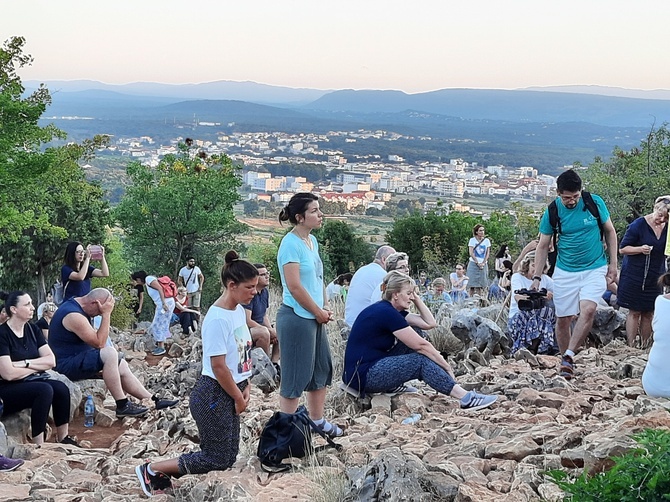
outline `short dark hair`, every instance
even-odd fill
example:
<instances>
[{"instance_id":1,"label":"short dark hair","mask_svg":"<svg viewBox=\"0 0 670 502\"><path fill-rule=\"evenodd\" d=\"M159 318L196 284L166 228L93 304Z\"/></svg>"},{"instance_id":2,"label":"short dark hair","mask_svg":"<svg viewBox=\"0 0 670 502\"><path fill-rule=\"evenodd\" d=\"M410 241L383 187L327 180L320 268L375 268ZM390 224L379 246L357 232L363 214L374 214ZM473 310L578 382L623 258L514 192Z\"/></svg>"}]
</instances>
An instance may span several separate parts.
<instances>
[{"instance_id":1,"label":"short dark hair","mask_svg":"<svg viewBox=\"0 0 670 502\"><path fill-rule=\"evenodd\" d=\"M267 268L264 264L260 263L254 263L254 267L256 267L256 269L260 269L264 268L267 269Z\"/></svg>"},{"instance_id":2,"label":"short dark hair","mask_svg":"<svg viewBox=\"0 0 670 502\"><path fill-rule=\"evenodd\" d=\"M580 177L574 169L569 169L558 176L557 181L557 190L559 193L566 192L577 192L582 190L582 181Z\"/></svg>"},{"instance_id":3,"label":"short dark hair","mask_svg":"<svg viewBox=\"0 0 670 502\"><path fill-rule=\"evenodd\" d=\"M473 228L472 232L474 237L477 233L480 228L484 227L484 225L482 224L476 224Z\"/></svg>"},{"instance_id":4,"label":"short dark hair","mask_svg":"<svg viewBox=\"0 0 670 502\"><path fill-rule=\"evenodd\" d=\"M130 277L134 280L138 280L139 279L142 283L146 283L146 278L148 275L144 270L140 270L140 271L133 272Z\"/></svg>"},{"instance_id":5,"label":"short dark hair","mask_svg":"<svg viewBox=\"0 0 670 502\"><path fill-rule=\"evenodd\" d=\"M307 206L314 201L319 200L317 195L307 192L301 192L295 194L290 200L288 204L281 210L278 216L279 222L289 221L291 224L295 225L298 223L296 217L298 215L303 215L307 210Z\"/></svg>"}]
</instances>

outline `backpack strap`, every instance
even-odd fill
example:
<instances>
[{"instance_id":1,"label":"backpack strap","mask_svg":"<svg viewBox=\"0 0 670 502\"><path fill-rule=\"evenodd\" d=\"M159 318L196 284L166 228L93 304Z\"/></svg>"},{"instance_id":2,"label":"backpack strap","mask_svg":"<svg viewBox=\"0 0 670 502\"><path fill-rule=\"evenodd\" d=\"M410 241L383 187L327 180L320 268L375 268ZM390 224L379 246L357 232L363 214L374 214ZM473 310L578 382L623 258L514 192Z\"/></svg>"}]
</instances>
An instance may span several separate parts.
<instances>
[{"instance_id":1,"label":"backpack strap","mask_svg":"<svg viewBox=\"0 0 670 502\"><path fill-rule=\"evenodd\" d=\"M337 451L341 451L344 447L340 444L336 443L311 420L307 414L305 414L305 417L312 429L316 432L323 438L326 440L328 444L317 447L314 450L315 452L320 451L329 447L334 447Z\"/></svg>"},{"instance_id":2,"label":"backpack strap","mask_svg":"<svg viewBox=\"0 0 670 502\"><path fill-rule=\"evenodd\" d=\"M601 220L599 210L597 204L593 198L591 193L584 190L582 193L582 198L584 202L585 208L584 210L588 210L595 218L599 227L601 242L604 238L604 226Z\"/></svg>"},{"instance_id":3,"label":"backpack strap","mask_svg":"<svg viewBox=\"0 0 670 502\"><path fill-rule=\"evenodd\" d=\"M557 236L561 231L561 224L560 219L558 213L558 208L555 200L550 203L548 207L549 217L549 221L552 228L553 234L553 243L554 249L557 249Z\"/></svg>"}]
</instances>

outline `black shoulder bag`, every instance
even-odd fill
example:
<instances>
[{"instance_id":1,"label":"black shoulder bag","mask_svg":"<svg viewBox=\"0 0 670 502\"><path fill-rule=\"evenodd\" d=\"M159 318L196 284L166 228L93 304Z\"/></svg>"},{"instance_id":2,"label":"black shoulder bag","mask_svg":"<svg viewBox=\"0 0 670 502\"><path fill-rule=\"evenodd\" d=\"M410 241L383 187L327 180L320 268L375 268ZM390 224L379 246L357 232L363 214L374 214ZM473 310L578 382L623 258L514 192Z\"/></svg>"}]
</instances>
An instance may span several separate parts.
<instances>
[{"instance_id":1,"label":"black shoulder bag","mask_svg":"<svg viewBox=\"0 0 670 502\"><path fill-rule=\"evenodd\" d=\"M308 455L330 447L334 448L338 451L342 450L342 445L336 443L317 426L309 417L305 406L301 405L294 414L277 411L269 420L263 429L260 438L257 453L263 470L272 473L285 472L291 468L290 464L286 464L282 461L290 457L302 458ZM316 432L328 442L328 444L314 448L311 434L312 430Z\"/></svg>"}]
</instances>

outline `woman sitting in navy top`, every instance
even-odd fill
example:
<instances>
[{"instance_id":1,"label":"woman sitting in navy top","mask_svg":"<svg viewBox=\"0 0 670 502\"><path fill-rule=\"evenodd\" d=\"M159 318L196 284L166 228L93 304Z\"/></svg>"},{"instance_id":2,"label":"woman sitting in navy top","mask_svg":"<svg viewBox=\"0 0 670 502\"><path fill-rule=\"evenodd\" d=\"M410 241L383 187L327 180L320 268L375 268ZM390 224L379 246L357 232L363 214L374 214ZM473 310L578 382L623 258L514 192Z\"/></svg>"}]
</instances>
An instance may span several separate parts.
<instances>
[{"instance_id":1,"label":"woman sitting in navy top","mask_svg":"<svg viewBox=\"0 0 670 502\"><path fill-rule=\"evenodd\" d=\"M400 386L413 379L423 380L437 391L460 400L461 408L471 410L486 408L497 400L497 396L483 395L473 391L467 392L456 383L452 368L430 342L419 335L411 328L431 329L436 326L434 317L415 291L417 285L410 277L397 271L387 273L382 283L383 299L364 309L355 321L348 339L345 354L343 382L361 394L383 392ZM413 303L419 314L409 313L409 308Z\"/></svg>"},{"instance_id":2,"label":"woman sitting in navy top","mask_svg":"<svg viewBox=\"0 0 670 502\"><path fill-rule=\"evenodd\" d=\"M101 250L101 268L99 269L90 265L91 258L90 245L85 249L81 243L75 241L68 244L65 251L64 264L61 270L61 281L63 285L63 301L70 298L84 296L91 291L91 277L109 277L109 270L105 256L104 247L100 246Z\"/></svg>"}]
</instances>

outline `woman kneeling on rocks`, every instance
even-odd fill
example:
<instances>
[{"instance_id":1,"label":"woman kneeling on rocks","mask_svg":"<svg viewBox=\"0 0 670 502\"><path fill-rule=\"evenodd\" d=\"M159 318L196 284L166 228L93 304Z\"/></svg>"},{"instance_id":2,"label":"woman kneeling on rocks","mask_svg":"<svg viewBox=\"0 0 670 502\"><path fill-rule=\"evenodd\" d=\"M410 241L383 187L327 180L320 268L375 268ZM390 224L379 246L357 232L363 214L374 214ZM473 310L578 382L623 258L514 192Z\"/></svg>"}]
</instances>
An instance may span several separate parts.
<instances>
[{"instance_id":1,"label":"woman kneeling on rocks","mask_svg":"<svg viewBox=\"0 0 670 502\"><path fill-rule=\"evenodd\" d=\"M363 310L354 323L346 346L343 380L346 385L362 393L377 393L398 387L413 379L423 380L437 391L460 400L461 409L476 410L490 406L497 400L496 396L479 394L473 391L467 392L456 383L454 374L450 365L429 341L419 336L412 326L427 330L437 326L434 317L415 291L416 284L410 277L397 271L392 271L386 275L382 283L383 299ZM417 308L418 314L408 313L412 303Z\"/></svg>"},{"instance_id":2,"label":"woman kneeling on rocks","mask_svg":"<svg viewBox=\"0 0 670 502\"><path fill-rule=\"evenodd\" d=\"M70 412L70 393L68 387L61 381L49 378L45 371L53 368L56 364L55 357L40 329L30 323L35 310L30 295L20 291L15 291L7 295L4 307L8 320L0 326L0 397L4 402L4 411L5 415L31 408L31 429L32 441L39 446L43 443L49 411L52 407L58 439L61 443L79 446L74 438L68 435Z\"/></svg>"},{"instance_id":3,"label":"woman kneeling on rocks","mask_svg":"<svg viewBox=\"0 0 670 502\"><path fill-rule=\"evenodd\" d=\"M225 255L225 263L221 275L224 292L209 309L202 325L203 364L202 373L190 395L190 410L198 428L200 440L200 451L184 454L174 459L142 464L135 469L144 492L148 497L161 492L171 486L170 476L179 477L186 474L202 474L215 470L226 470L234 464L239 449L240 415L247 407L250 396L251 358L249 349L252 343L251 336L246 323L246 313L242 306L250 303L255 295L259 272L252 264L239 258L236 252L231 250Z\"/></svg>"}]
</instances>

